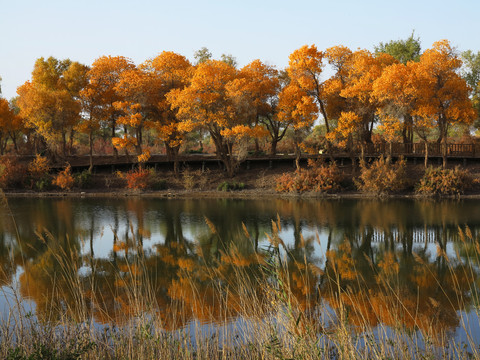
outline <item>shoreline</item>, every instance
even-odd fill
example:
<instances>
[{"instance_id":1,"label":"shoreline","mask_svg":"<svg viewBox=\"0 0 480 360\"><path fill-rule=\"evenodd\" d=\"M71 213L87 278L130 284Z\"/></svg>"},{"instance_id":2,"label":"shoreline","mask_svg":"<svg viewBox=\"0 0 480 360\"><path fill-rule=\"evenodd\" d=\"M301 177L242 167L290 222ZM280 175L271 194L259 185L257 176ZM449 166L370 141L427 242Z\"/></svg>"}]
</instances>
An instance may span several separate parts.
<instances>
[{"instance_id":1,"label":"shoreline","mask_svg":"<svg viewBox=\"0 0 480 360\"><path fill-rule=\"evenodd\" d=\"M149 191L140 191L120 189L119 190L103 191L99 189L84 191L54 191L44 192L24 191L20 192L14 191L3 191L4 196L8 198L22 197L27 198L104 198L120 197L125 198L131 197L146 198L183 199L205 199L209 198L222 199L245 199L249 200L260 199L288 199L309 200L316 199L321 200L326 199L330 200L337 199L362 199L379 200L402 199L425 200L480 200L480 193L470 194L433 196L429 195L422 195L413 193L393 194L378 195L369 193L353 192L333 193L329 194L312 192L296 193L278 193L272 190L266 190L252 189L232 191L208 190L171 190Z\"/></svg>"},{"instance_id":2,"label":"shoreline","mask_svg":"<svg viewBox=\"0 0 480 360\"><path fill-rule=\"evenodd\" d=\"M131 197L156 198L198 199L216 198L241 199L373 199L377 200L392 199L438 200L447 199L480 199L480 165L471 165L465 168L470 172L475 180L475 185L463 194L447 195L428 195L415 193L415 187L425 172L423 165L416 165L408 164L406 169L408 182L407 188L400 192L389 194L382 194L362 192L355 187L354 183L359 174L352 173L352 168L346 165L338 167L342 174L344 183L338 192L332 193L311 192L307 191L299 193L291 192L277 192L275 188L279 178L285 174L293 174L292 166L281 166L269 169L255 168L240 171L232 178L226 176L225 171L217 170L184 169L183 173L175 175L172 171L158 172L156 176L165 183L162 189L131 190L126 188L128 182L116 174L108 173L92 173L90 181L83 186L76 185L70 190L62 190L51 185L47 188L42 190L36 190L29 188L16 188L10 187L0 191L7 197L45 198L50 197L90 197L94 198ZM243 189L220 189L223 183L236 184L242 184Z\"/></svg>"}]
</instances>

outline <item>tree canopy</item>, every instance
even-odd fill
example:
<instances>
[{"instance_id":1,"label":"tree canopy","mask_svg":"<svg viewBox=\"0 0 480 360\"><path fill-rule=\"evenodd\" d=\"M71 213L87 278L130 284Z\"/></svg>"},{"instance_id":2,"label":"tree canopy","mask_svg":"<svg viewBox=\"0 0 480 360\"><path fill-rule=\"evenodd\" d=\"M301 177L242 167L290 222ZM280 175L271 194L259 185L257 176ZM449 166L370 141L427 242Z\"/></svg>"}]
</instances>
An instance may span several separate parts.
<instances>
[{"instance_id":1,"label":"tree canopy","mask_svg":"<svg viewBox=\"0 0 480 360\"><path fill-rule=\"evenodd\" d=\"M169 51L164 51L138 65L124 56L101 56L89 66L68 59L40 58L35 62L31 78L18 88L15 103L20 111L9 117L11 105L3 101L0 123L0 141L5 151L11 142L17 148L16 140L22 131L27 142L35 142L35 152L48 149L49 153L63 156L73 153L79 138L88 139L89 154L92 159L95 140L104 141L117 156L119 149L135 152L140 162L148 159L153 138L164 145L166 154L177 163L178 154L187 136L193 139L192 132L197 132L210 140L229 174L233 173L244 144L255 143L257 151L260 143L274 155L278 144L288 132L297 156L305 149L304 140L316 123L324 123L325 134L320 136L325 144L352 147L372 143L374 133L380 133L384 141L410 143L419 138L426 142L435 138L440 143L445 143L449 129L460 124L471 126L480 117L480 55L467 50L461 54L446 40L438 41L422 52L419 39L413 32L409 38L380 43L373 52L366 49L352 50L342 44L321 51L314 44L301 46L290 54L286 69L279 69L258 59L239 68L236 58L227 53L214 60L210 51L204 47L195 52L193 65L184 55Z\"/></svg>"}]
</instances>

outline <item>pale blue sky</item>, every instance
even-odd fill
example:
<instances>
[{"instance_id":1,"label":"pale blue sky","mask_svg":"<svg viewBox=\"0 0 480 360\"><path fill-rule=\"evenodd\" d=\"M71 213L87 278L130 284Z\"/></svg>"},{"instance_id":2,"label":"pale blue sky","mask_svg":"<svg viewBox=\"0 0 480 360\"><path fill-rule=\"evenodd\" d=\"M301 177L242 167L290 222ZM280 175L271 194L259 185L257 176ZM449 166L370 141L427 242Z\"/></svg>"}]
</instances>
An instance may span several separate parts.
<instances>
[{"instance_id":1,"label":"pale blue sky","mask_svg":"<svg viewBox=\"0 0 480 360\"><path fill-rule=\"evenodd\" d=\"M461 51L470 49L476 52L480 50L480 33L479 28L480 0L441 1L404 0L395 2L374 0L310 1L256 0L231 1L195 0L150 1L146 0L79 0L74 2L67 0L0 0L0 32L2 36L0 55L0 72L3 96L9 99L16 95L16 88L29 79L36 58L53 56L60 59L68 58L89 65L101 55L122 55L133 59L137 64L166 50L178 52L193 60L193 52L206 45L216 58L225 53L234 55L242 66L257 58L281 68L286 66L290 52L305 44L316 44L320 50L339 44L355 49L360 47L371 50L380 42L407 38L414 28L425 50L435 41L446 38Z\"/></svg>"}]
</instances>

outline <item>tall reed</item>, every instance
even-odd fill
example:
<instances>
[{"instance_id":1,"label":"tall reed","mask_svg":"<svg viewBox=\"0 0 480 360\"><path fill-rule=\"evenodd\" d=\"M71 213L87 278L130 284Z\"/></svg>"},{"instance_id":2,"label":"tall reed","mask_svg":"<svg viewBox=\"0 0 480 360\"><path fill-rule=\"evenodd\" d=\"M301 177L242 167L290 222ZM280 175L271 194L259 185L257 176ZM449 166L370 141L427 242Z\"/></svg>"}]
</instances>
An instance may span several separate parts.
<instances>
[{"instance_id":1,"label":"tall reed","mask_svg":"<svg viewBox=\"0 0 480 360\"><path fill-rule=\"evenodd\" d=\"M272 220L272 230L268 237L269 245L258 249L244 225L244 241L221 247L215 226L207 219L211 232L206 243L198 241L192 249L180 241L167 247L158 245L155 250L147 250L131 226L129 239L114 238L115 257L108 260L95 258L92 252L83 254L48 234L39 235L46 247L44 262L51 262L56 272L30 277L25 273L1 289L10 309L0 324L0 358L12 359L321 359L450 358L459 359L480 358L478 334L472 333L472 319L478 322L478 267L480 263L480 244L468 228L459 230L461 241L455 246L456 258L447 256L445 249L439 244L434 265L427 261L424 253L413 253L412 257L402 259L393 250L374 260L352 248L347 238L334 250L328 249L321 265L310 260L309 247L312 243L322 246L318 236L306 239L300 236L294 250L281 239L282 225L280 219ZM33 306L28 297L26 281L41 282L51 280L51 291L41 295L44 301ZM401 275L407 268L418 283L426 280L436 294L406 288ZM458 344L451 335L451 328L438 325L452 315L467 335L464 344ZM176 270L176 277L166 288L164 275L167 268ZM31 270L32 264L25 262L24 269ZM38 293L31 298L40 299Z\"/></svg>"}]
</instances>

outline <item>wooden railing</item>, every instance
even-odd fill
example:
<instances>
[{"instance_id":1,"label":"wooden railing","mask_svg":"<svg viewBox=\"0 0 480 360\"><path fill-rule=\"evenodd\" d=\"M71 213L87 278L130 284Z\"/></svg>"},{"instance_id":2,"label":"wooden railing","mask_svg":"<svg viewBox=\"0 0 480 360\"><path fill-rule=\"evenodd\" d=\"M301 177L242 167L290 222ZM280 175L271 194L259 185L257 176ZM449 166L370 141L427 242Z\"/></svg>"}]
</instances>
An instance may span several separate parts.
<instances>
[{"instance_id":1,"label":"wooden railing","mask_svg":"<svg viewBox=\"0 0 480 360\"><path fill-rule=\"evenodd\" d=\"M403 155L416 155L423 156L425 153L425 143L370 143L364 145L364 151L366 155L384 155L391 154L396 156ZM447 145L447 150L446 152L447 156L471 157L475 157L476 153L479 153L480 145L474 144L458 144L452 143ZM428 156L442 156L444 144L436 143L428 143ZM354 151L356 153L361 153L361 145L356 143Z\"/></svg>"}]
</instances>

